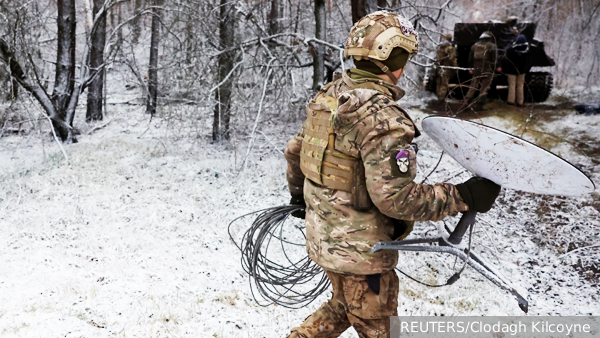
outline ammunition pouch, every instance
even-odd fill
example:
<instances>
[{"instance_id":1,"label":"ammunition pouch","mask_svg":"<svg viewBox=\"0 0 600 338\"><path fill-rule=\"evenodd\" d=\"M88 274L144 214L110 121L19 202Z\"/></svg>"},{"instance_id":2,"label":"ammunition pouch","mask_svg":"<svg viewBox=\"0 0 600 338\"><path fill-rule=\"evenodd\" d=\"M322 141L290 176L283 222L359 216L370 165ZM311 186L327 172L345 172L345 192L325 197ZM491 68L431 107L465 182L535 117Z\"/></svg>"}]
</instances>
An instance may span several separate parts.
<instances>
[{"instance_id":1,"label":"ammunition pouch","mask_svg":"<svg viewBox=\"0 0 600 338\"><path fill-rule=\"evenodd\" d=\"M300 168L307 179L322 187L351 193L351 204L355 210L369 210L373 205L366 187L364 167L362 160L344 153L335 150L335 135L333 124L337 107L337 101L335 97L325 96L323 92L314 101L307 106L307 129L305 129L300 156Z\"/></svg>"}]
</instances>

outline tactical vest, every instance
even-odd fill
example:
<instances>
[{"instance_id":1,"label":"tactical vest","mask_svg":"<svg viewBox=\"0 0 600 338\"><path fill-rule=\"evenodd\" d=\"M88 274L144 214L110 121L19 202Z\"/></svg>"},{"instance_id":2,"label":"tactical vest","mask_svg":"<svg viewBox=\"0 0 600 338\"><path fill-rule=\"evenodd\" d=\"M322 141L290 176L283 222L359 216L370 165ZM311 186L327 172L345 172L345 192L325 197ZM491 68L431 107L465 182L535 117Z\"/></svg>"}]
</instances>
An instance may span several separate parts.
<instances>
[{"instance_id":1,"label":"tactical vest","mask_svg":"<svg viewBox=\"0 0 600 338\"><path fill-rule=\"evenodd\" d=\"M305 129L300 156L300 167L305 177L314 183L325 188L339 190L351 193L351 202L355 210L369 210L373 205L366 188L364 167L361 159L335 150L335 134L333 126L337 108L337 98L325 95L323 90L313 102L309 103L307 110L307 129Z\"/></svg>"},{"instance_id":2,"label":"tactical vest","mask_svg":"<svg viewBox=\"0 0 600 338\"><path fill-rule=\"evenodd\" d=\"M475 60L479 60L494 61L493 58L492 54L493 44L489 42L483 43L479 42L474 45L474 50L473 57Z\"/></svg>"},{"instance_id":3,"label":"tactical vest","mask_svg":"<svg viewBox=\"0 0 600 338\"><path fill-rule=\"evenodd\" d=\"M476 43L474 47L474 51L473 58L476 60L481 60L485 58L486 50L486 46L483 44Z\"/></svg>"}]
</instances>

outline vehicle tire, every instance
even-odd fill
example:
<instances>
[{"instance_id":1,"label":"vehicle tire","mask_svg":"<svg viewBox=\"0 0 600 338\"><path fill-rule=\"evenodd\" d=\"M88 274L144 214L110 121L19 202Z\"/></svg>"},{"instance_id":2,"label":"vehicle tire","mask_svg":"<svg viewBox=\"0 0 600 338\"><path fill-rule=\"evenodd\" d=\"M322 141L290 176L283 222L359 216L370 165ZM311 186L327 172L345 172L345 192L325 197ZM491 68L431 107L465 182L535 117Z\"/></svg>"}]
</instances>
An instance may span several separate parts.
<instances>
[{"instance_id":1,"label":"vehicle tire","mask_svg":"<svg viewBox=\"0 0 600 338\"><path fill-rule=\"evenodd\" d=\"M553 87L553 74L546 72L531 72L526 75L524 93L526 102L543 102L548 99L549 96Z\"/></svg>"}]
</instances>

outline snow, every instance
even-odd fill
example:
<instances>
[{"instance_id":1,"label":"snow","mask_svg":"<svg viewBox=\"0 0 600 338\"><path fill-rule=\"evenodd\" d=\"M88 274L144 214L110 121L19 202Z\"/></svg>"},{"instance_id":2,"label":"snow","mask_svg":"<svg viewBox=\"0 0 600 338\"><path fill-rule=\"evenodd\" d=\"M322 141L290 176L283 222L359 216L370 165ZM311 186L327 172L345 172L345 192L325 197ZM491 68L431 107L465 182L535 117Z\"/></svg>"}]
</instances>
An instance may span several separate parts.
<instances>
[{"instance_id":1,"label":"snow","mask_svg":"<svg viewBox=\"0 0 600 338\"><path fill-rule=\"evenodd\" d=\"M301 120L277 124L265 117L259 131L245 171L240 171L249 141L239 131L231 143L211 144L207 138L210 119L189 119L185 106L166 108L170 113L150 119L139 105L115 104L126 100L126 94L112 105L105 121L89 125L78 119L75 124L83 132L77 144L65 145L68 162L47 132L0 138L0 332L3 337L181 337L283 337L329 297L328 292L306 307L295 311L274 305L262 307L253 302L249 281L240 264L240 253L227 235L227 224L237 216L267 207L285 204L289 199L285 177L286 164L281 152L288 138L299 128ZM565 233L576 243L597 243L600 236L600 214L592 196L572 198L537 196L503 189L496 206L489 213L478 216L474 250L492 264L524 294L528 295L530 315L600 315L598 279L587 279L572 267L580 259L598 259L597 248L566 255ZM460 280L450 287L428 288L400 276L400 315L523 315L514 299L468 267ZM461 264L435 254L407 253L399 268L430 283L442 283ZM568 114L554 120L537 122L535 127L566 137L575 133L598 138L599 117ZM438 162L440 150L426 134L419 141L419 182ZM471 176L446 155L437 170L427 181L459 183ZM598 187L598 167L569 143L561 142L553 150L589 170ZM410 113L418 125L425 115L423 102L415 99ZM484 123L510 131L511 124L496 116L482 117ZM416 225L415 235L435 235L436 224L425 222ZM234 235L239 240L252 218L233 224ZM342 337L357 336L351 328ZM109 121L88 136L86 132Z\"/></svg>"}]
</instances>

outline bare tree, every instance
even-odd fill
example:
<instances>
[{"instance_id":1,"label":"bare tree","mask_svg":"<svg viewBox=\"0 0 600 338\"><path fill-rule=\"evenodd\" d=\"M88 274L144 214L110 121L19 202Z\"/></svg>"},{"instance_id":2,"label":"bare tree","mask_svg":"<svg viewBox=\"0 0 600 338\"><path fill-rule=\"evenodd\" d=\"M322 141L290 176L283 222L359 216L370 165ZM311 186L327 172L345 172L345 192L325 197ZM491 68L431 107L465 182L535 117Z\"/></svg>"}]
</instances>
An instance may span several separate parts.
<instances>
[{"instance_id":1,"label":"bare tree","mask_svg":"<svg viewBox=\"0 0 600 338\"><path fill-rule=\"evenodd\" d=\"M139 38L141 34L141 24L140 15L139 15L141 12L143 7L142 0L133 0L134 8L134 14L131 26L132 34L132 41L134 44L138 43Z\"/></svg>"},{"instance_id":2,"label":"bare tree","mask_svg":"<svg viewBox=\"0 0 600 338\"><path fill-rule=\"evenodd\" d=\"M379 1L381 4L381 0L351 0L352 14L352 20L354 24L363 17L368 14L376 11L378 3ZM383 1L384 6L386 1Z\"/></svg>"},{"instance_id":3,"label":"bare tree","mask_svg":"<svg viewBox=\"0 0 600 338\"><path fill-rule=\"evenodd\" d=\"M152 9L152 17L151 38L150 55L148 75L148 95L146 113L155 114L157 105L158 87L158 53L160 34L160 15L159 8L162 4L162 0L154 0L154 6Z\"/></svg>"},{"instance_id":4,"label":"bare tree","mask_svg":"<svg viewBox=\"0 0 600 338\"><path fill-rule=\"evenodd\" d=\"M235 19L234 4L229 0L220 0L219 25L219 50L226 51L218 56L217 79L219 86L215 92L215 102L213 117L213 128L212 135L213 141L219 141L222 135L225 139L229 139L231 101L233 78L229 73L233 70L235 52L229 51L234 45ZM223 127L221 131L221 118Z\"/></svg>"},{"instance_id":5,"label":"bare tree","mask_svg":"<svg viewBox=\"0 0 600 338\"><path fill-rule=\"evenodd\" d=\"M30 54L26 54L31 70L32 76L28 75L27 70L16 57L14 48L5 39L0 39L0 57L9 67L12 76L27 92L31 93L40 104L51 121L54 130L61 140L68 143L77 141L74 135L73 125L77 104L82 91L86 89L101 69L91 72L87 64L90 51L90 37L86 39L86 43L83 49L82 62L79 68L78 76L76 78L75 49L75 31L76 25L75 0L57 0L58 15L56 20L57 28L56 38L51 40L57 40L56 63L54 69L54 87L51 95L46 91L46 87L42 82L38 71L38 67ZM90 32L94 32L100 22L99 18L105 15L106 10L116 2L110 1L105 3L95 16Z\"/></svg>"},{"instance_id":6,"label":"bare tree","mask_svg":"<svg viewBox=\"0 0 600 338\"><path fill-rule=\"evenodd\" d=\"M89 65L91 71L97 73L91 82L88 91L87 104L86 121L97 120L102 120L103 116L103 106L104 70L103 66L104 62L104 52L106 36L106 11L101 12L104 4L104 0L93 0L93 16L96 17L99 13L103 13L96 20L98 21L91 33L91 45Z\"/></svg>"},{"instance_id":7,"label":"bare tree","mask_svg":"<svg viewBox=\"0 0 600 338\"><path fill-rule=\"evenodd\" d=\"M71 132L73 114L69 115L67 111L70 100L74 90L75 80L75 62L76 40L76 11L75 0L57 0L58 11L57 24L57 31L58 41L56 65L54 88L51 96L51 100L56 110L56 115L53 120L54 126L59 132L62 139L67 140ZM57 119L65 123L55 122ZM69 126L66 129L64 123Z\"/></svg>"},{"instance_id":8,"label":"bare tree","mask_svg":"<svg viewBox=\"0 0 600 338\"><path fill-rule=\"evenodd\" d=\"M123 38L122 33L122 29L120 28L122 21L122 17L121 4L117 4L116 6L111 6L110 11L110 17L111 29L116 29L114 28L119 27L117 31L117 38L120 42Z\"/></svg>"},{"instance_id":9,"label":"bare tree","mask_svg":"<svg viewBox=\"0 0 600 338\"><path fill-rule=\"evenodd\" d=\"M14 78L13 78L9 72L5 72L4 69L0 68L0 86L2 86L0 89L0 93L4 96L0 99L5 99L9 101L16 100L18 97L18 84Z\"/></svg>"},{"instance_id":10,"label":"bare tree","mask_svg":"<svg viewBox=\"0 0 600 338\"><path fill-rule=\"evenodd\" d=\"M269 28L269 34L273 35L281 32L281 25L280 21L283 15L283 5L282 0L271 0L271 5L270 12L268 16Z\"/></svg>"},{"instance_id":11,"label":"bare tree","mask_svg":"<svg viewBox=\"0 0 600 338\"><path fill-rule=\"evenodd\" d=\"M313 58L313 83L312 87L314 91L318 90L324 85L325 67L325 46L319 43L315 43L311 45ZM314 0L315 8L314 7L315 22L315 38L322 41L326 40L327 19L326 4L326 0Z\"/></svg>"}]
</instances>

